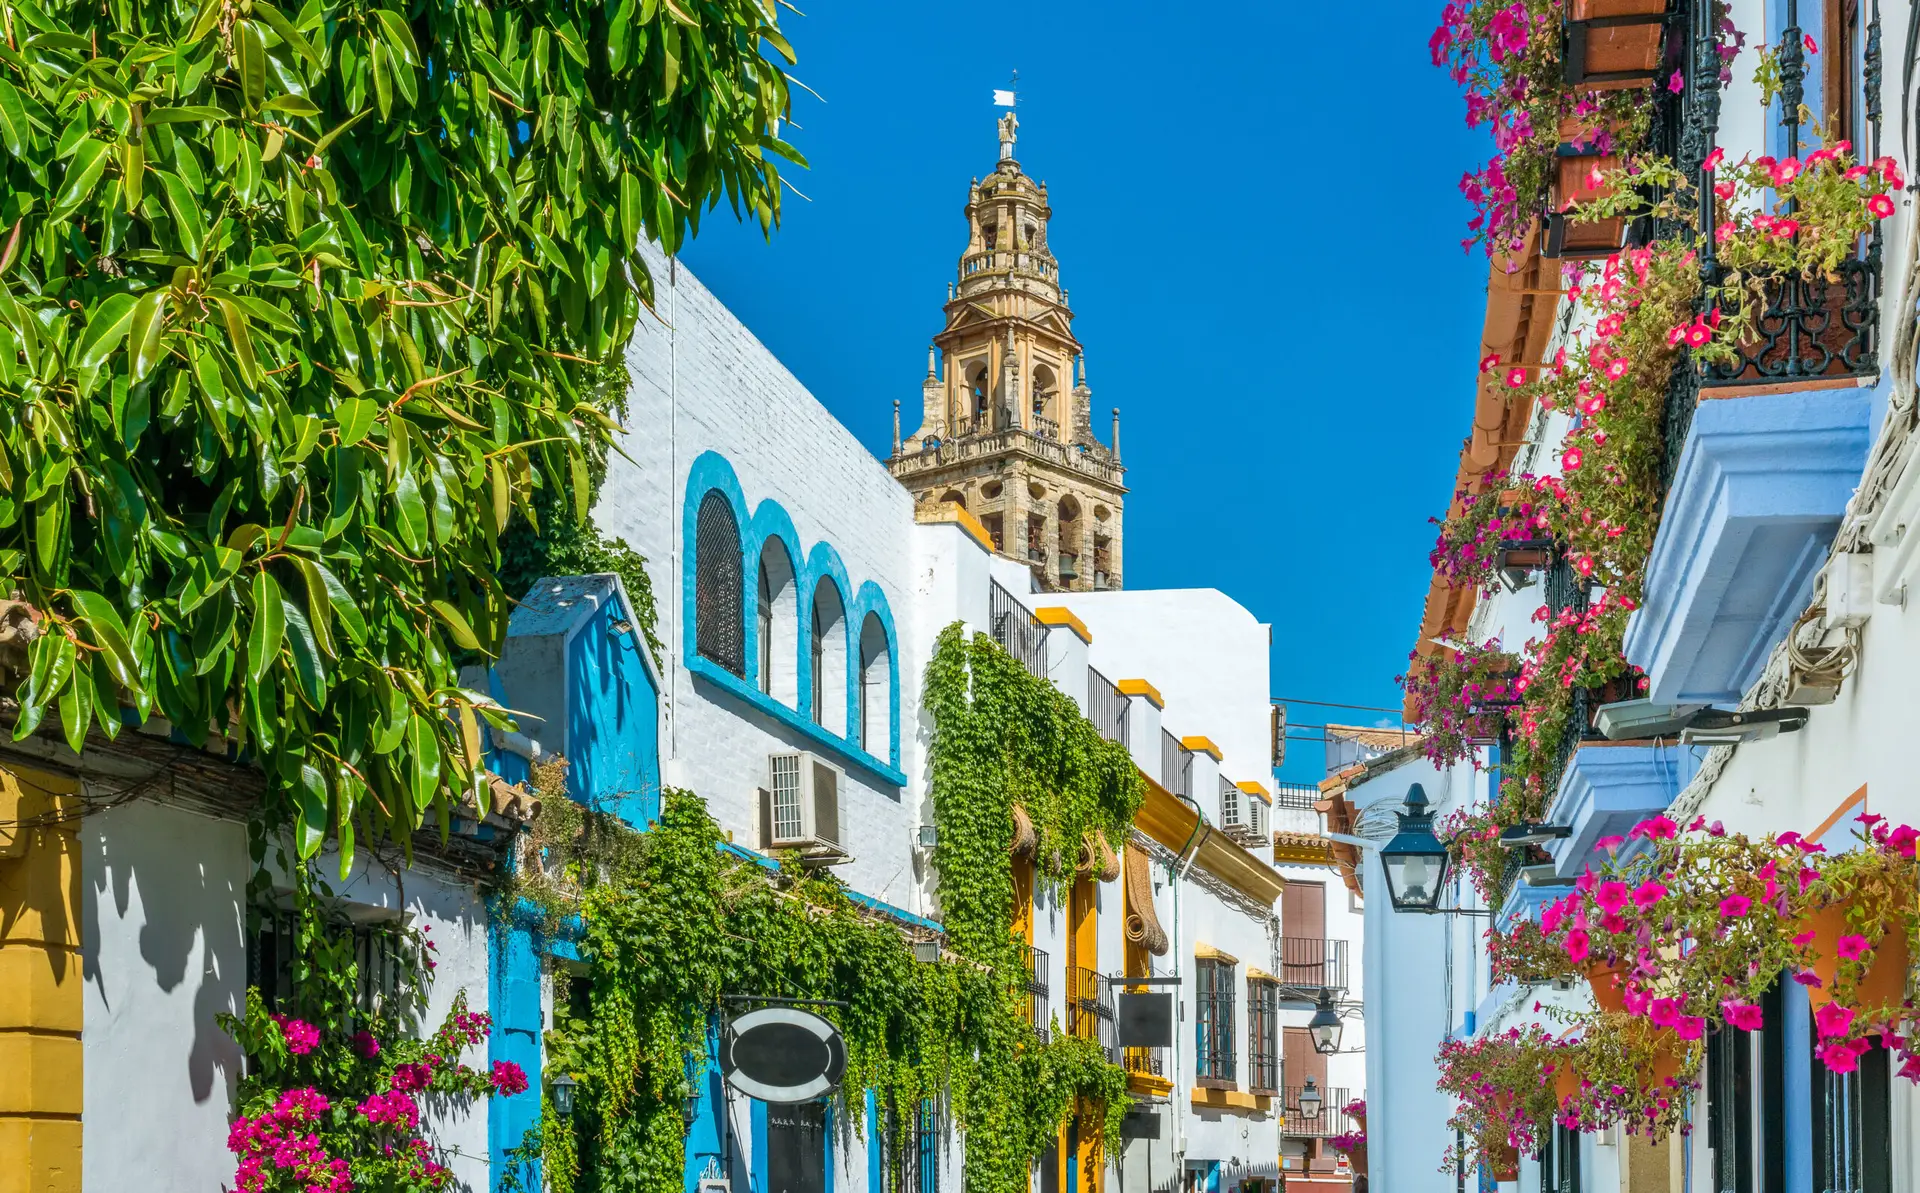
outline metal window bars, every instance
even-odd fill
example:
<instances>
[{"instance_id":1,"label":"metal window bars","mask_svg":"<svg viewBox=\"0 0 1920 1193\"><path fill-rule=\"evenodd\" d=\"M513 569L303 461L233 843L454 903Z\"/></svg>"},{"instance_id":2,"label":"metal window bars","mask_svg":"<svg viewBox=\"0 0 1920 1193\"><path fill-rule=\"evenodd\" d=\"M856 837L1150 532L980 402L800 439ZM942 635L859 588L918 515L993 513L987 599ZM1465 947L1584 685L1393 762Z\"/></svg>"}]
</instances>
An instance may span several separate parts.
<instances>
[{"instance_id":1,"label":"metal window bars","mask_svg":"<svg viewBox=\"0 0 1920 1193\"><path fill-rule=\"evenodd\" d=\"M1026 951L1026 985L1028 997L1023 1013L1039 1040L1044 1044L1048 1037L1050 1022L1048 967L1050 959L1048 953L1028 945Z\"/></svg>"},{"instance_id":2,"label":"metal window bars","mask_svg":"<svg viewBox=\"0 0 1920 1193\"><path fill-rule=\"evenodd\" d=\"M1248 982L1248 1084L1251 1093L1272 1095L1278 1091L1280 1079L1278 1004L1278 986L1270 980L1255 979Z\"/></svg>"},{"instance_id":3,"label":"metal window bars","mask_svg":"<svg viewBox=\"0 0 1920 1193\"><path fill-rule=\"evenodd\" d=\"M1082 967L1072 966L1067 969L1068 992L1067 1003L1068 1018L1067 1030L1073 1037L1095 1041L1114 1061L1118 1059L1114 1000L1111 981L1104 976Z\"/></svg>"},{"instance_id":4,"label":"metal window bars","mask_svg":"<svg viewBox=\"0 0 1920 1193\"><path fill-rule=\"evenodd\" d=\"M744 633L743 561L737 522L728 500L718 491L710 491L701 501L697 518L695 552L695 621L697 653L737 676L745 678Z\"/></svg>"},{"instance_id":5,"label":"metal window bars","mask_svg":"<svg viewBox=\"0 0 1920 1193\"><path fill-rule=\"evenodd\" d=\"M1047 679L1047 628L1002 585L995 581L990 583L989 600L989 616L992 636L1012 657L1038 678Z\"/></svg>"},{"instance_id":6,"label":"metal window bars","mask_svg":"<svg viewBox=\"0 0 1920 1193\"><path fill-rule=\"evenodd\" d=\"M1162 733L1162 784L1170 793L1180 797L1191 798L1190 784L1192 763L1192 753L1183 747L1179 738L1163 728Z\"/></svg>"},{"instance_id":7,"label":"metal window bars","mask_svg":"<svg viewBox=\"0 0 1920 1193\"><path fill-rule=\"evenodd\" d=\"M1221 961L1201 960L1196 963L1196 1078L1204 1086L1232 1088L1236 1073L1234 1012L1233 966Z\"/></svg>"},{"instance_id":8,"label":"metal window bars","mask_svg":"<svg viewBox=\"0 0 1920 1193\"><path fill-rule=\"evenodd\" d=\"M887 1106L887 1127L883 1143L890 1160L887 1165L888 1185L884 1193L939 1193L938 1145L940 1128L938 1107L932 1099L925 1099L908 1115L903 1115L890 1099Z\"/></svg>"},{"instance_id":9,"label":"metal window bars","mask_svg":"<svg viewBox=\"0 0 1920 1193\"><path fill-rule=\"evenodd\" d=\"M1131 698L1119 692L1116 685L1096 669L1088 667L1088 717L1103 738L1124 746L1129 744L1128 724Z\"/></svg>"}]
</instances>

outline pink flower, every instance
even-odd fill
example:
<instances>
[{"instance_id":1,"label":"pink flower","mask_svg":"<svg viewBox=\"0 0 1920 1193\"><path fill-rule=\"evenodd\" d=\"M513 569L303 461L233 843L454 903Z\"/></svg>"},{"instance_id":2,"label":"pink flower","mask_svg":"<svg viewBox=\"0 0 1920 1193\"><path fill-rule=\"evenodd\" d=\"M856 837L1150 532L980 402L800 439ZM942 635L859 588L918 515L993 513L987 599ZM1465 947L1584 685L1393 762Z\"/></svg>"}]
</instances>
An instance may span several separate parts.
<instances>
[{"instance_id":1,"label":"pink flower","mask_svg":"<svg viewBox=\"0 0 1920 1193\"><path fill-rule=\"evenodd\" d=\"M1649 1017L1653 1025L1664 1028L1672 1028L1680 1021L1682 1008L1681 1000L1674 998L1655 998L1649 1007Z\"/></svg>"},{"instance_id":2,"label":"pink flower","mask_svg":"<svg viewBox=\"0 0 1920 1193\"><path fill-rule=\"evenodd\" d=\"M1633 898L1636 907L1643 911L1652 908L1668 893L1668 888L1657 881L1649 879L1640 884L1634 891Z\"/></svg>"},{"instance_id":3,"label":"pink flower","mask_svg":"<svg viewBox=\"0 0 1920 1193\"><path fill-rule=\"evenodd\" d=\"M1626 883L1616 880L1609 880L1600 884L1596 889L1593 896L1595 904L1608 914L1617 913L1623 909L1630 896L1630 890Z\"/></svg>"},{"instance_id":4,"label":"pink flower","mask_svg":"<svg viewBox=\"0 0 1920 1193\"><path fill-rule=\"evenodd\" d=\"M1891 156L1884 156L1874 160L1870 165L1874 168L1879 169L1890 186L1896 189L1904 189L1904 180L1896 162Z\"/></svg>"},{"instance_id":5,"label":"pink flower","mask_svg":"<svg viewBox=\"0 0 1920 1193\"><path fill-rule=\"evenodd\" d=\"M1529 15L1524 2L1517 2L1494 14L1487 25L1487 37L1494 61L1499 62L1510 56L1518 55L1527 48L1530 23Z\"/></svg>"},{"instance_id":6,"label":"pink flower","mask_svg":"<svg viewBox=\"0 0 1920 1193\"><path fill-rule=\"evenodd\" d=\"M1858 960L1870 952L1872 947L1869 941L1863 935L1849 934L1840 937L1835 945L1839 957L1849 960Z\"/></svg>"},{"instance_id":7,"label":"pink flower","mask_svg":"<svg viewBox=\"0 0 1920 1193\"><path fill-rule=\"evenodd\" d=\"M1726 1023L1739 1030L1748 1031L1761 1030L1763 1023L1763 1015L1759 1005L1732 1000L1727 1000L1722 1003Z\"/></svg>"},{"instance_id":8,"label":"pink flower","mask_svg":"<svg viewBox=\"0 0 1920 1193\"><path fill-rule=\"evenodd\" d=\"M1789 239L1796 235L1800 229L1798 221L1791 218L1781 218L1773 221L1770 231L1772 235L1781 239Z\"/></svg>"},{"instance_id":9,"label":"pink flower","mask_svg":"<svg viewBox=\"0 0 1920 1193\"><path fill-rule=\"evenodd\" d=\"M362 1114L368 1121L377 1125L388 1125L407 1130L413 1130L419 1123L419 1110L417 1105L407 1093L396 1090L383 1094L376 1094L363 1101L359 1108Z\"/></svg>"},{"instance_id":10,"label":"pink flower","mask_svg":"<svg viewBox=\"0 0 1920 1193\"><path fill-rule=\"evenodd\" d=\"M1806 52L1810 54L1815 54L1819 53L1816 41L1810 33L1804 35L1803 42Z\"/></svg>"},{"instance_id":11,"label":"pink flower","mask_svg":"<svg viewBox=\"0 0 1920 1193\"><path fill-rule=\"evenodd\" d=\"M1590 938L1584 928L1576 925L1565 936L1563 946L1571 962L1577 965L1585 962L1589 956Z\"/></svg>"},{"instance_id":12,"label":"pink flower","mask_svg":"<svg viewBox=\"0 0 1920 1193\"><path fill-rule=\"evenodd\" d=\"M497 1061L492 1064L491 1079L496 1093L507 1096L513 1096L525 1091L528 1087L528 1081L521 1067L511 1061Z\"/></svg>"},{"instance_id":13,"label":"pink flower","mask_svg":"<svg viewBox=\"0 0 1920 1193\"><path fill-rule=\"evenodd\" d=\"M1895 211L1895 204L1889 196L1884 194L1876 194L1869 197L1866 201L1866 207L1876 218L1883 219L1891 217Z\"/></svg>"},{"instance_id":14,"label":"pink flower","mask_svg":"<svg viewBox=\"0 0 1920 1193\"><path fill-rule=\"evenodd\" d=\"M368 1031L362 1030L355 1033L351 1038L351 1045L356 1054L367 1059L375 1058L380 1054L381 1048L378 1040Z\"/></svg>"},{"instance_id":15,"label":"pink flower","mask_svg":"<svg viewBox=\"0 0 1920 1193\"><path fill-rule=\"evenodd\" d=\"M1681 71L1677 70L1672 73L1668 84L1668 88L1671 93L1677 94L1683 91L1684 87L1684 79Z\"/></svg>"},{"instance_id":16,"label":"pink flower","mask_svg":"<svg viewBox=\"0 0 1920 1193\"><path fill-rule=\"evenodd\" d=\"M1579 404L1582 412L1588 415L1596 415L1606 408L1606 395L1597 393L1588 397Z\"/></svg>"},{"instance_id":17,"label":"pink flower","mask_svg":"<svg viewBox=\"0 0 1920 1193\"><path fill-rule=\"evenodd\" d=\"M1823 1038L1836 1037L1844 1037L1850 1030L1856 1014L1854 1010L1834 1002L1830 1002L1815 1011L1814 1018L1818 1035Z\"/></svg>"},{"instance_id":18,"label":"pink flower","mask_svg":"<svg viewBox=\"0 0 1920 1193\"><path fill-rule=\"evenodd\" d=\"M271 1017L279 1027L289 1052L295 1055L305 1055L310 1053L320 1044L321 1034L313 1025L287 1015L275 1014Z\"/></svg>"},{"instance_id":19,"label":"pink flower","mask_svg":"<svg viewBox=\"0 0 1920 1193\"><path fill-rule=\"evenodd\" d=\"M1596 848L1603 850L1611 851L1625 842L1626 837L1615 835L1602 838L1596 842Z\"/></svg>"},{"instance_id":20,"label":"pink flower","mask_svg":"<svg viewBox=\"0 0 1920 1193\"><path fill-rule=\"evenodd\" d=\"M1750 910L1752 902L1749 897L1738 894L1732 894L1721 900L1719 907L1721 917L1725 919L1736 918L1744 915Z\"/></svg>"},{"instance_id":21,"label":"pink flower","mask_svg":"<svg viewBox=\"0 0 1920 1193\"><path fill-rule=\"evenodd\" d=\"M1527 380L1525 367L1516 367L1509 370L1506 378L1506 383L1509 388L1517 388L1525 385Z\"/></svg>"},{"instance_id":22,"label":"pink flower","mask_svg":"<svg viewBox=\"0 0 1920 1193\"><path fill-rule=\"evenodd\" d=\"M427 1089L433 1080L430 1066L420 1063L406 1063L397 1065L390 1082L392 1090L399 1092L413 1092Z\"/></svg>"},{"instance_id":23,"label":"pink flower","mask_svg":"<svg viewBox=\"0 0 1920 1193\"><path fill-rule=\"evenodd\" d=\"M1563 467L1569 471L1577 470L1581 465L1583 454L1580 448L1569 448L1563 455L1562 460Z\"/></svg>"},{"instance_id":24,"label":"pink flower","mask_svg":"<svg viewBox=\"0 0 1920 1193\"><path fill-rule=\"evenodd\" d=\"M1676 823L1663 815L1656 815L1635 825L1629 832L1629 836L1649 840L1670 840L1675 838L1678 832L1678 827Z\"/></svg>"},{"instance_id":25,"label":"pink flower","mask_svg":"<svg viewBox=\"0 0 1920 1193\"><path fill-rule=\"evenodd\" d=\"M1770 172L1771 181L1776 188L1786 186L1802 173L1803 165L1797 158L1788 157L1772 165Z\"/></svg>"},{"instance_id":26,"label":"pink flower","mask_svg":"<svg viewBox=\"0 0 1920 1193\"><path fill-rule=\"evenodd\" d=\"M1857 1069L1860 1058L1872 1046L1866 1037L1849 1041L1830 1041L1815 1048L1815 1053L1832 1072L1849 1073Z\"/></svg>"},{"instance_id":27,"label":"pink flower","mask_svg":"<svg viewBox=\"0 0 1920 1193\"><path fill-rule=\"evenodd\" d=\"M1706 1025L1704 1017L1698 1016L1683 1016L1674 1025L1675 1034L1679 1039L1687 1041L1699 1040L1704 1036Z\"/></svg>"},{"instance_id":28,"label":"pink flower","mask_svg":"<svg viewBox=\"0 0 1920 1193\"><path fill-rule=\"evenodd\" d=\"M1703 169L1710 171L1716 170L1724 159L1724 150L1716 146L1703 161Z\"/></svg>"}]
</instances>

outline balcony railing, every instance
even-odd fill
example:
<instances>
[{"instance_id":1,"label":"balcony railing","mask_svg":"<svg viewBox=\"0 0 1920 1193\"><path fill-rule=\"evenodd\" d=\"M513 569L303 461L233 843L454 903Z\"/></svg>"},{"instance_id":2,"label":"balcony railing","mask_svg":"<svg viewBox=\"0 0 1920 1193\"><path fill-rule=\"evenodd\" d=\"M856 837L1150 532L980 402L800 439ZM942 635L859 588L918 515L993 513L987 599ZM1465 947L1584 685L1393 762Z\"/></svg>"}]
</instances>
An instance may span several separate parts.
<instances>
[{"instance_id":1,"label":"balcony railing","mask_svg":"<svg viewBox=\"0 0 1920 1193\"><path fill-rule=\"evenodd\" d=\"M1040 438L1058 441L1060 437L1060 427L1057 420L1038 415L1034 415L1032 432Z\"/></svg>"},{"instance_id":2,"label":"balcony railing","mask_svg":"<svg viewBox=\"0 0 1920 1193\"><path fill-rule=\"evenodd\" d=\"M1130 1047L1123 1050L1122 1066L1128 1073L1161 1078L1166 1078L1165 1047Z\"/></svg>"},{"instance_id":3,"label":"balcony railing","mask_svg":"<svg viewBox=\"0 0 1920 1193\"><path fill-rule=\"evenodd\" d=\"M1164 728L1162 734L1162 753L1161 782L1168 792L1177 796L1191 797L1190 785L1193 754L1182 746L1180 740Z\"/></svg>"},{"instance_id":4,"label":"balcony railing","mask_svg":"<svg viewBox=\"0 0 1920 1193\"><path fill-rule=\"evenodd\" d=\"M999 582L992 582L989 594L989 614L992 636L1006 651L1036 677L1043 679L1047 678L1046 648L1048 629Z\"/></svg>"},{"instance_id":5,"label":"balcony railing","mask_svg":"<svg viewBox=\"0 0 1920 1193\"><path fill-rule=\"evenodd\" d=\"M1283 1091L1284 1116L1281 1127L1281 1135L1299 1138L1327 1138L1351 1131L1355 1128L1354 1120L1341 1109L1351 1102L1350 1091L1344 1088L1326 1088L1315 1086L1322 1099L1322 1108L1318 1114L1310 1118L1298 1113L1299 1096L1304 1086L1287 1086Z\"/></svg>"},{"instance_id":6,"label":"balcony railing","mask_svg":"<svg viewBox=\"0 0 1920 1193\"><path fill-rule=\"evenodd\" d=\"M1116 686L1096 669L1088 667L1088 718L1104 739L1126 746L1129 740L1128 725L1131 698L1119 692Z\"/></svg>"},{"instance_id":7,"label":"balcony railing","mask_svg":"<svg viewBox=\"0 0 1920 1193\"><path fill-rule=\"evenodd\" d=\"M1115 1004L1110 979L1081 967L1068 967L1067 972L1068 989L1067 1008L1068 1014L1067 1031L1078 1038L1096 1041L1112 1058L1117 1055L1115 1027Z\"/></svg>"},{"instance_id":8,"label":"balcony railing","mask_svg":"<svg viewBox=\"0 0 1920 1193\"><path fill-rule=\"evenodd\" d=\"M963 257L961 271L963 277L990 271L1003 271L1032 274L1053 283L1058 281L1058 263L1051 258L1031 251L1009 250L988 250Z\"/></svg>"},{"instance_id":9,"label":"balcony railing","mask_svg":"<svg viewBox=\"0 0 1920 1193\"><path fill-rule=\"evenodd\" d=\"M1348 984L1348 942L1344 940L1314 938L1286 937L1281 940L1281 963L1279 977L1283 986L1316 991L1344 991Z\"/></svg>"},{"instance_id":10,"label":"balcony railing","mask_svg":"<svg viewBox=\"0 0 1920 1193\"><path fill-rule=\"evenodd\" d=\"M1315 807L1321 796L1318 786L1300 785L1280 785L1276 791L1273 806L1271 828L1276 832L1318 835L1323 832L1322 817Z\"/></svg>"},{"instance_id":11,"label":"balcony railing","mask_svg":"<svg viewBox=\"0 0 1920 1193\"><path fill-rule=\"evenodd\" d=\"M1049 954L1029 945L1026 950L1026 969L1028 998L1023 1011L1023 1016L1031 1026L1037 1038L1043 1043L1047 1040L1050 1023L1049 988Z\"/></svg>"},{"instance_id":12,"label":"balcony railing","mask_svg":"<svg viewBox=\"0 0 1920 1193\"><path fill-rule=\"evenodd\" d=\"M1057 438L1048 438L1022 427L1003 425L1004 419L988 414L956 421L948 438L932 440L918 454L908 454L889 461L897 477L905 478L948 467L956 463L1000 456L1010 450L1020 450L1040 459L1108 483L1122 483L1125 471L1103 445L1065 442Z\"/></svg>"}]
</instances>

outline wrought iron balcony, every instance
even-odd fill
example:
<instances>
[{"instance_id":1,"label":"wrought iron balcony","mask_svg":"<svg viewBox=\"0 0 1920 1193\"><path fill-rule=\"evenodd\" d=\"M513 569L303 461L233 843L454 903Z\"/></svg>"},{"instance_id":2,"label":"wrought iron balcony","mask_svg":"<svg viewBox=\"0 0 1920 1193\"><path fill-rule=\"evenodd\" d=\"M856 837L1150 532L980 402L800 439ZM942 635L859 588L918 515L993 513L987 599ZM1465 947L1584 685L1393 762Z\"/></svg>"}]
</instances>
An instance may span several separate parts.
<instances>
[{"instance_id":1,"label":"wrought iron balcony","mask_svg":"<svg viewBox=\"0 0 1920 1193\"><path fill-rule=\"evenodd\" d=\"M1284 937L1281 942L1281 961L1279 977L1282 986L1313 992L1343 992L1348 986L1348 958L1349 942L1335 939Z\"/></svg>"},{"instance_id":2,"label":"wrought iron balcony","mask_svg":"<svg viewBox=\"0 0 1920 1193\"><path fill-rule=\"evenodd\" d=\"M1160 1047L1130 1047L1123 1050L1122 1067L1129 1073L1165 1079L1165 1056L1167 1049Z\"/></svg>"},{"instance_id":3,"label":"wrought iron balcony","mask_svg":"<svg viewBox=\"0 0 1920 1193\"><path fill-rule=\"evenodd\" d=\"M1068 967L1067 1030L1074 1037L1095 1041L1114 1059L1118 1053L1115 1020L1115 1005L1111 981L1098 973L1081 967Z\"/></svg>"},{"instance_id":4,"label":"wrought iron balcony","mask_svg":"<svg viewBox=\"0 0 1920 1193\"><path fill-rule=\"evenodd\" d=\"M1029 945L1026 950L1026 984L1028 995L1023 1011L1023 1016L1031 1026L1037 1038L1043 1043L1047 1041L1050 1022L1049 991L1049 954Z\"/></svg>"},{"instance_id":5,"label":"wrought iron balcony","mask_svg":"<svg viewBox=\"0 0 1920 1193\"><path fill-rule=\"evenodd\" d=\"M1124 745L1128 744L1128 714L1132 698L1119 692L1116 686L1096 669L1088 667L1088 717L1103 738Z\"/></svg>"},{"instance_id":6,"label":"wrought iron balcony","mask_svg":"<svg viewBox=\"0 0 1920 1193\"><path fill-rule=\"evenodd\" d=\"M1299 1114L1299 1096L1304 1086L1287 1086L1283 1091L1283 1114L1280 1133L1284 1136L1299 1138L1328 1138L1354 1130L1354 1120L1342 1109L1352 1101L1349 1089L1320 1087L1316 1082L1316 1088L1322 1099L1322 1109L1313 1118Z\"/></svg>"}]
</instances>

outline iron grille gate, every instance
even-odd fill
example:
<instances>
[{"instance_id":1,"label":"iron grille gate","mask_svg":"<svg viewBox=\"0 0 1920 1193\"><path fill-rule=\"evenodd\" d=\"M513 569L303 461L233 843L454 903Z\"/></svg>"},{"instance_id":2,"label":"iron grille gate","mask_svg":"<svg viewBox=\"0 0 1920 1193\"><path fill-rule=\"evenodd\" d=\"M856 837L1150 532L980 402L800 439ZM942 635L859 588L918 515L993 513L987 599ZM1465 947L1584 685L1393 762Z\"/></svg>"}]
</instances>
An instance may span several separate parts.
<instances>
[{"instance_id":1,"label":"iron grille gate","mask_svg":"<svg viewBox=\"0 0 1920 1193\"><path fill-rule=\"evenodd\" d=\"M731 506L717 490L704 496L699 510L696 532L695 589L696 646L699 654L740 677L745 677L742 577L743 565L738 529Z\"/></svg>"},{"instance_id":2,"label":"iron grille gate","mask_svg":"<svg viewBox=\"0 0 1920 1193\"><path fill-rule=\"evenodd\" d=\"M1541 1135L1541 1146L1538 1156L1540 1167L1540 1186L1542 1193L1581 1193L1579 1133L1556 1123Z\"/></svg>"},{"instance_id":3,"label":"iron grille gate","mask_svg":"<svg viewBox=\"0 0 1920 1193\"><path fill-rule=\"evenodd\" d=\"M1721 1026L1712 1031L1707 1040L1706 1073L1709 1146L1712 1154L1711 1177L1713 1193L1749 1193L1753 1192L1752 1121L1753 1075L1751 1034Z\"/></svg>"},{"instance_id":4,"label":"iron grille gate","mask_svg":"<svg viewBox=\"0 0 1920 1193\"><path fill-rule=\"evenodd\" d=\"M937 1108L933 1100L923 1100L904 1124L897 1105L890 1102L887 1111L887 1123L884 1139L890 1161L886 1166L891 1186L885 1193L939 1193L938 1151L939 1119Z\"/></svg>"},{"instance_id":5,"label":"iron grille gate","mask_svg":"<svg viewBox=\"0 0 1920 1193\"><path fill-rule=\"evenodd\" d=\"M1814 1187L1819 1193L1892 1193L1890 1140L1889 1067L1887 1050L1877 1043L1860 1059L1856 1072L1832 1073L1817 1057L1812 1059Z\"/></svg>"}]
</instances>

